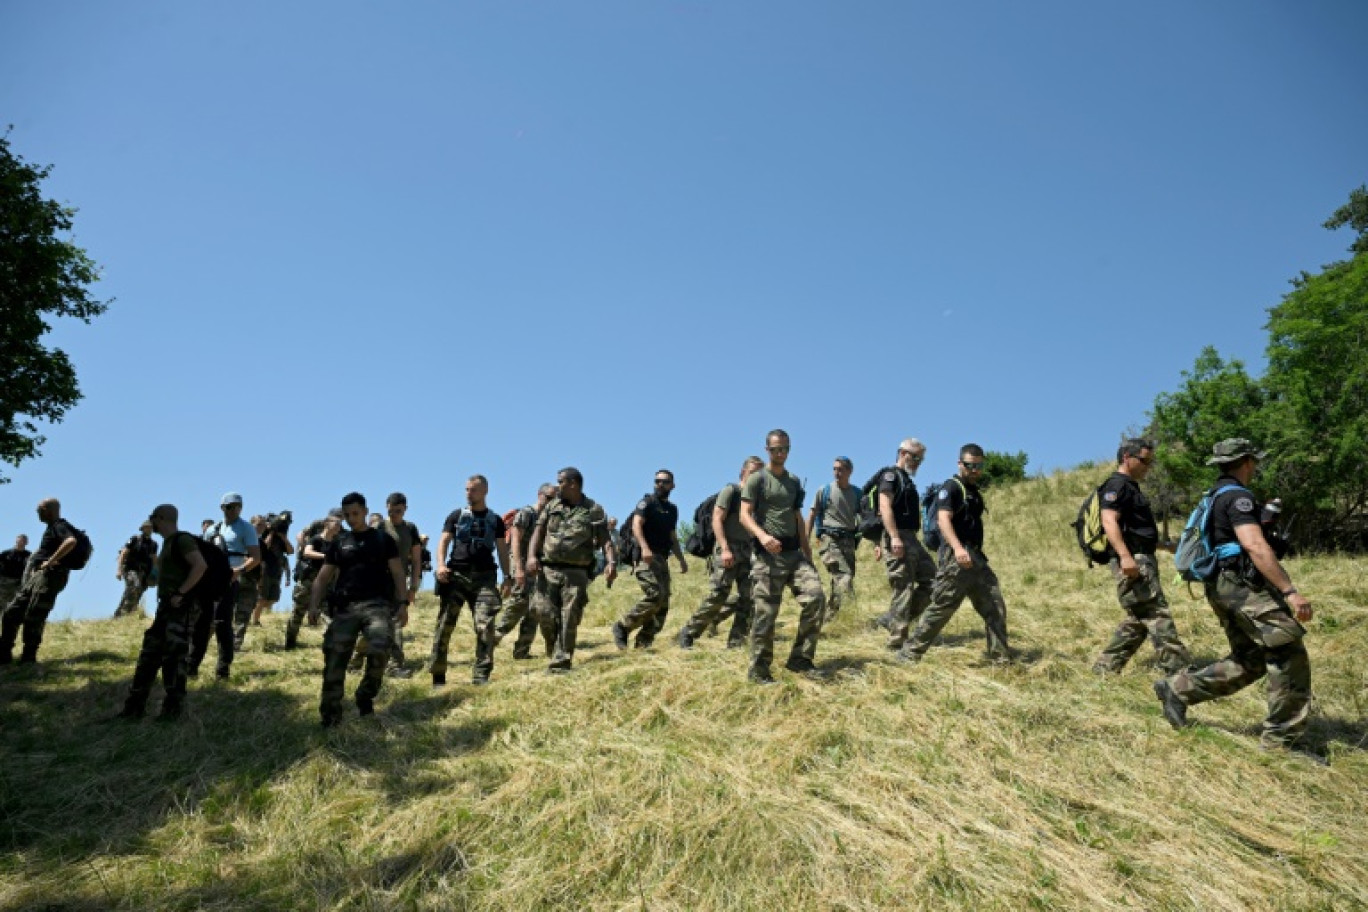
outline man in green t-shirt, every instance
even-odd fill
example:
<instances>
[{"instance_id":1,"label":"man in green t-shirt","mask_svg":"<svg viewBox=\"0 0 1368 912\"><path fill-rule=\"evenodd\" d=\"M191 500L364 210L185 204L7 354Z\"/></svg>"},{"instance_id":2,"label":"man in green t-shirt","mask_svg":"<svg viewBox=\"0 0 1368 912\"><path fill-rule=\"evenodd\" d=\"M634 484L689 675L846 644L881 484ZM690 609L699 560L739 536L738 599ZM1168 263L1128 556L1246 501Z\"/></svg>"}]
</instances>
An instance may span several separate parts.
<instances>
[{"instance_id":1,"label":"man in green t-shirt","mask_svg":"<svg viewBox=\"0 0 1368 912\"><path fill-rule=\"evenodd\" d=\"M750 574L752 563L752 545L750 536L740 522L740 499L742 487L749 477L764 466L764 461L752 455L743 464L740 475L740 483L729 483L718 493L710 519L715 541L713 552L708 558L709 588L698 608L678 634L677 645L688 650L709 626L716 623L735 586L737 593L737 607L731 633L728 639L728 648L739 648L748 629L753 608Z\"/></svg>"},{"instance_id":2,"label":"man in green t-shirt","mask_svg":"<svg viewBox=\"0 0 1368 912\"><path fill-rule=\"evenodd\" d=\"M166 694L158 717L163 720L174 720L182 714L186 687L185 664L198 606L193 591L208 567L194 537L178 530L178 509L171 504L156 506L149 519L155 532L164 539L160 555L156 610L153 621L145 633L129 693L119 718L135 720L143 717L153 682L160 670Z\"/></svg>"},{"instance_id":3,"label":"man in green t-shirt","mask_svg":"<svg viewBox=\"0 0 1368 912\"><path fill-rule=\"evenodd\" d=\"M814 673L813 659L824 616L825 601L820 578L812 562L809 539L805 534L802 512L804 494L801 483L784 468L790 451L790 436L783 430L775 429L766 436L769 465L747 478L741 493L741 523L759 545L753 553L751 577L755 605L751 639L751 662L748 677L754 683L773 683L770 667L773 655L774 627L786 583L800 604L799 626L785 668L796 673Z\"/></svg>"}]
</instances>

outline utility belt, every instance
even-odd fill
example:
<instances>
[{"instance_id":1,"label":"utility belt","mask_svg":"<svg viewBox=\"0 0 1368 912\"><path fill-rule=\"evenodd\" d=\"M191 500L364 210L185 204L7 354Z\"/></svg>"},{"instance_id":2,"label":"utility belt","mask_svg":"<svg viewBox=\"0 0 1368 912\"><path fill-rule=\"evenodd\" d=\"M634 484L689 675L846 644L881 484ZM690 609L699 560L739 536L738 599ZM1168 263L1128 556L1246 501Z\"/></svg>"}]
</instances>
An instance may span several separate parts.
<instances>
[{"instance_id":1,"label":"utility belt","mask_svg":"<svg viewBox=\"0 0 1368 912\"><path fill-rule=\"evenodd\" d=\"M801 539L796 536L774 536L779 541L781 553L800 550L801 546ZM752 544L757 552L767 551L758 539L752 539Z\"/></svg>"},{"instance_id":2,"label":"utility belt","mask_svg":"<svg viewBox=\"0 0 1368 912\"><path fill-rule=\"evenodd\" d=\"M845 541L859 538L859 533L855 530L824 528L820 537L827 537L837 541Z\"/></svg>"}]
</instances>

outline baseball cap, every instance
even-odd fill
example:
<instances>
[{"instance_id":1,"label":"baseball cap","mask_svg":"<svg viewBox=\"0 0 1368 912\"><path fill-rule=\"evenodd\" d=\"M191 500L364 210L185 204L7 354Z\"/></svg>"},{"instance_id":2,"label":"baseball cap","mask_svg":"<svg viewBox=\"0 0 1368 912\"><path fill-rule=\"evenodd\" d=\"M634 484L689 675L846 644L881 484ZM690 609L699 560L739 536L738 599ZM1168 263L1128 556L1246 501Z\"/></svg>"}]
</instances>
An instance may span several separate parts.
<instances>
[{"instance_id":1,"label":"baseball cap","mask_svg":"<svg viewBox=\"0 0 1368 912\"><path fill-rule=\"evenodd\" d=\"M241 494L231 492L224 495L221 499L221 506L226 506L235 504L240 505L244 502Z\"/></svg>"}]
</instances>

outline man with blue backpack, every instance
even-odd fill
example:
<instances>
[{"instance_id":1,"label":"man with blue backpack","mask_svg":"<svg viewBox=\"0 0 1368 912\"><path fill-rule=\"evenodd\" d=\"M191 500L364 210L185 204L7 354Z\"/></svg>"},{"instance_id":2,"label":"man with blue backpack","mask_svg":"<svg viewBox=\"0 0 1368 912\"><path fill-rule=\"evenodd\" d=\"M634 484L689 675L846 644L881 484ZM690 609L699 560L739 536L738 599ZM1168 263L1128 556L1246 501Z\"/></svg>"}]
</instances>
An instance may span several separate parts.
<instances>
[{"instance_id":1,"label":"man with blue backpack","mask_svg":"<svg viewBox=\"0 0 1368 912\"><path fill-rule=\"evenodd\" d=\"M1154 444L1148 440L1133 438L1126 440L1117 450L1117 469L1097 491L1103 528L1110 551L1109 565L1116 583L1119 602L1126 616L1094 664L1094 672L1101 674L1119 674L1148 637L1153 643L1160 666L1165 673L1172 674L1189 665L1190 657L1179 636L1162 589L1156 555L1160 546L1158 527L1148 500L1138 485L1147 476L1154 457Z\"/></svg>"},{"instance_id":2,"label":"man with blue backpack","mask_svg":"<svg viewBox=\"0 0 1368 912\"><path fill-rule=\"evenodd\" d=\"M1231 648L1230 656L1202 667L1184 669L1153 684L1167 720L1175 728L1187 727L1187 708L1202 702L1233 694L1267 674L1267 711L1260 742L1268 748L1292 748L1305 732L1310 707L1311 673L1302 624L1313 616L1311 603L1297 590L1266 539L1260 522L1261 506L1248 486L1265 454L1244 438L1232 438L1217 443L1207 464L1220 467L1220 477L1189 520L1174 560L1183 578L1203 583L1207 601L1221 624Z\"/></svg>"},{"instance_id":3,"label":"man with blue backpack","mask_svg":"<svg viewBox=\"0 0 1368 912\"><path fill-rule=\"evenodd\" d=\"M861 498L861 490L849 482L854 468L852 461L845 457L835 457L833 467L833 481L818 489L807 520L806 533L810 539L815 533L819 547L819 557L830 575L831 588L824 624L834 619L844 601L853 595L853 582L856 566L856 555L860 539L858 520Z\"/></svg>"}]
</instances>

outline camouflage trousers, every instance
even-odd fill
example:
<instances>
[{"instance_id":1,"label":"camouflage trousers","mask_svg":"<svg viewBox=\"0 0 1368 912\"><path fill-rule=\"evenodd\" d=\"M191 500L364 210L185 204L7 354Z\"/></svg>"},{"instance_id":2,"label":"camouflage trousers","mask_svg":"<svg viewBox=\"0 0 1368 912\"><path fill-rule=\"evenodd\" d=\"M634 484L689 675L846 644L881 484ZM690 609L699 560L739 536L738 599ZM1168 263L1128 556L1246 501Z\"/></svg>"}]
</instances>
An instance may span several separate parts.
<instances>
[{"instance_id":1,"label":"camouflage trousers","mask_svg":"<svg viewBox=\"0 0 1368 912\"><path fill-rule=\"evenodd\" d=\"M682 635L695 640L712 624L721 620L729 598L735 590L737 596L733 623L728 639L728 646L738 646L745 642L753 610L752 582L750 576L752 565L751 543L730 544L734 564L730 568L723 566L721 545L716 546L708 559L709 587L699 606L683 628Z\"/></svg>"},{"instance_id":2,"label":"camouflage trousers","mask_svg":"<svg viewBox=\"0 0 1368 912\"><path fill-rule=\"evenodd\" d=\"M923 546L913 530L898 530L903 547L903 555L895 558L891 546L891 539L885 529L881 542L887 579L892 590L892 597L888 611L890 636L887 644L890 649L898 649L905 643L911 623L919 619L931 601L937 569L936 563Z\"/></svg>"},{"instance_id":3,"label":"camouflage trousers","mask_svg":"<svg viewBox=\"0 0 1368 912\"><path fill-rule=\"evenodd\" d=\"M232 624L234 648L239 651L243 646L254 608L258 600L258 587L261 580L261 569L259 565L256 569L247 573L238 575L236 598L232 611Z\"/></svg>"},{"instance_id":4,"label":"camouflage trousers","mask_svg":"<svg viewBox=\"0 0 1368 912\"><path fill-rule=\"evenodd\" d=\"M137 613L139 609L139 602L149 586L151 574L150 570L134 569L125 569L123 573L124 592L113 616L118 617Z\"/></svg>"},{"instance_id":5,"label":"camouflage trousers","mask_svg":"<svg viewBox=\"0 0 1368 912\"><path fill-rule=\"evenodd\" d=\"M312 579L296 581L292 591L292 613L287 622L285 638L285 649L292 649L296 647L300 630L306 621L312 593Z\"/></svg>"},{"instance_id":6,"label":"camouflage trousers","mask_svg":"<svg viewBox=\"0 0 1368 912\"><path fill-rule=\"evenodd\" d=\"M751 634L751 673L767 676L773 659L774 633L784 586L788 585L800 608L798 627L790 653L790 660L798 658L813 661L824 617L825 599L820 578L814 566L805 554L798 550L772 554L762 548L756 548L752 556L751 579L754 602L754 616Z\"/></svg>"},{"instance_id":7,"label":"camouflage trousers","mask_svg":"<svg viewBox=\"0 0 1368 912\"><path fill-rule=\"evenodd\" d=\"M828 534L821 535L818 555L830 578L831 589L826 608L826 620L830 621L835 617L841 606L853 596L856 556L860 538L854 533L839 536Z\"/></svg>"},{"instance_id":8,"label":"camouflage trousers","mask_svg":"<svg viewBox=\"0 0 1368 912\"><path fill-rule=\"evenodd\" d=\"M57 597L67 584L70 571L59 567L44 571L33 564L15 595L4 608L0 626L0 661L8 661L12 656L14 644L22 627L23 657L30 660L34 659L42 640L47 618L54 607Z\"/></svg>"},{"instance_id":9,"label":"camouflage trousers","mask_svg":"<svg viewBox=\"0 0 1368 912\"><path fill-rule=\"evenodd\" d=\"M195 677L206 653L211 635L216 639L218 651L217 672L220 676L227 676L235 655L235 648L232 626L233 613L238 603L239 581L233 580L220 599L212 605L202 606L194 623L190 656L188 661L187 674L191 677Z\"/></svg>"},{"instance_id":10,"label":"camouflage trousers","mask_svg":"<svg viewBox=\"0 0 1368 912\"><path fill-rule=\"evenodd\" d=\"M457 623L462 606L469 606L475 638L475 656L472 673L473 679L479 681L488 680L493 670L496 639L496 623L501 605L496 571L480 571L460 572L452 571L450 581L439 586L440 609L429 667L433 675L446 675L450 640Z\"/></svg>"},{"instance_id":11,"label":"camouflage trousers","mask_svg":"<svg viewBox=\"0 0 1368 912\"><path fill-rule=\"evenodd\" d=\"M633 570L643 595L630 610L620 619L619 624L629 631L640 627L635 643L640 648L650 645L656 635L663 629L670 605L671 589L671 573L667 555L653 555L652 560L639 562Z\"/></svg>"},{"instance_id":12,"label":"camouflage trousers","mask_svg":"<svg viewBox=\"0 0 1368 912\"><path fill-rule=\"evenodd\" d=\"M1180 639L1161 585L1156 556L1149 554L1134 554L1139 575L1132 580L1121 573L1119 560L1113 557L1110 568L1116 583L1119 604L1127 614L1094 664L1094 670L1100 672L1119 673L1148 637L1153 644L1160 668L1167 674L1172 674L1187 666L1191 660L1188 651Z\"/></svg>"},{"instance_id":13,"label":"camouflage trousers","mask_svg":"<svg viewBox=\"0 0 1368 912\"><path fill-rule=\"evenodd\" d=\"M924 655L967 597L984 622L989 657L1005 659L1009 657L1006 617L1007 611L997 577L981 551L968 549L973 561L971 568L961 568L949 546L940 548L939 561L929 605L922 614L915 631L902 647L901 654L914 660Z\"/></svg>"},{"instance_id":14,"label":"camouflage trousers","mask_svg":"<svg viewBox=\"0 0 1368 912\"><path fill-rule=\"evenodd\" d=\"M1264 741L1291 746L1304 734L1310 709L1311 673L1309 658L1303 642L1305 631L1281 596L1260 587L1253 587L1234 572L1225 571L1205 585L1207 600L1225 632L1231 651L1229 656L1198 669L1187 668L1167 678L1174 693L1189 706L1237 692L1267 674L1267 714L1262 728Z\"/></svg>"},{"instance_id":15,"label":"camouflage trousers","mask_svg":"<svg viewBox=\"0 0 1368 912\"><path fill-rule=\"evenodd\" d=\"M571 668L577 640L577 633L584 609L587 604L588 568L563 565L554 567L542 564L532 599L532 609L538 621L543 637L555 643L554 653L548 667L553 671L565 671Z\"/></svg>"},{"instance_id":16,"label":"camouflage trousers","mask_svg":"<svg viewBox=\"0 0 1368 912\"><path fill-rule=\"evenodd\" d=\"M335 721L341 718L347 668L359 637L364 635L368 644L362 680L356 691L357 701L373 700L380 690L387 661L393 627L392 606L387 600L374 599L348 604L335 609L323 638L324 665L320 706L320 712L324 722Z\"/></svg>"},{"instance_id":17,"label":"camouflage trousers","mask_svg":"<svg viewBox=\"0 0 1368 912\"><path fill-rule=\"evenodd\" d=\"M159 599L152 623L145 632L124 710L141 714L147 703L157 675L161 673L165 696L162 706L163 713L174 712L183 704L186 690L186 671L192 632L200 607L192 598L184 598L180 606L172 606L167 599Z\"/></svg>"},{"instance_id":18,"label":"camouflage trousers","mask_svg":"<svg viewBox=\"0 0 1368 912\"><path fill-rule=\"evenodd\" d=\"M530 651L538 629L537 621L531 609L532 591L526 580L522 585L514 585L505 601L495 627L495 644L499 642L516 628L519 632L514 644L513 653L514 659L525 659L530 657ZM546 652L549 657L553 649L552 640L548 639L546 643Z\"/></svg>"},{"instance_id":19,"label":"camouflage trousers","mask_svg":"<svg viewBox=\"0 0 1368 912\"><path fill-rule=\"evenodd\" d=\"M18 579L0 578L0 615L2 615L21 587L22 579Z\"/></svg>"}]
</instances>

